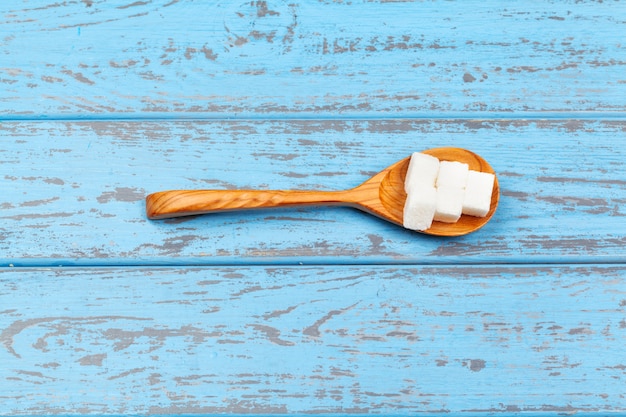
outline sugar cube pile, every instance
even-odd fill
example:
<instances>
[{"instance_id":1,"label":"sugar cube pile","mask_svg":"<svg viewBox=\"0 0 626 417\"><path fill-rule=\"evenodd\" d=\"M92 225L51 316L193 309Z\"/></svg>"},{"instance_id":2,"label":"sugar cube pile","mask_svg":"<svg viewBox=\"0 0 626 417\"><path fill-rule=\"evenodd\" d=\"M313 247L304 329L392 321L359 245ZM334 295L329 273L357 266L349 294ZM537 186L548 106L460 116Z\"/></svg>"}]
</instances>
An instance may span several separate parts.
<instances>
[{"instance_id":1,"label":"sugar cube pile","mask_svg":"<svg viewBox=\"0 0 626 417\"><path fill-rule=\"evenodd\" d=\"M493 174L470 170L468 164L455 161L440 161L435 157L415 151L411 157L405 180L405 190L407 195L403 215L403 226L408 229L422 231L431 227L433 221L449 223L454 223L458 221L462 214L478 217L485 217L489 211L495 178Z\"/></svg>"}]
</instances>

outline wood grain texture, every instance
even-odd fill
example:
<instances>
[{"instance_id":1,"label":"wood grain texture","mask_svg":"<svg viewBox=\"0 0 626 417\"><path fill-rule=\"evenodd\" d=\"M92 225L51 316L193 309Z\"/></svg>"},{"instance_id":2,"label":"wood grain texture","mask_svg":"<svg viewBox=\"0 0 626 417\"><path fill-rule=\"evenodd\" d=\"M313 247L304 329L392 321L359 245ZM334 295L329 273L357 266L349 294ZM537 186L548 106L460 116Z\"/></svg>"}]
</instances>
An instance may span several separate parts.
<instances>
[{"instance_id":1,"label":"wood grain texture","mask_svg":"<svg viewBox=\"0 0 626 417\"><path fill-rule=\"evenodd\" d=\"M626 108L626 46L623 41L624 3L613 1L539 2L508 4L472 0L459 2L385 1L352 2L340 1L290 2L279 0L257 1L77 1L42 0L37 2L13 1L0 4L0 52L1 118L75 117L188 116L244 117L309 116L399 116L500 112L559 112L571 117L571 112L623 112Z\"/></svg>"},{"instance_id":2,"label":"wood grain texture","mask_svg":"<svg viewBox=\"0 0 626 417\"><path fill-rule=\"evenodd\" d=\"M410 120L354 121L329 120L325 121L105 122L6 122L0 125L6 151L1 152L0 251L2 265L186 264L279 263L380 263L623 262L626 231L625 214L626 142L622 141L626 128L622 121L560 120ZM385 167L415 151L445 145L468 148L483 156L499 175L501 197L497 213L482 230L462 238L440 239L419 235L352 209L333 207L218 214L170 221L147 221L144 200L148 193L168 189L346 189L357 185Z\"/></svg>"},{"instance_id":3,"label":"wood grain texture","mask_svg":"<svg viewBox=\"0 0 626 417\"><path fill-rule=\"evenodd\" d=\"M1 413L19 415L56 414L318 413L408 415L420 412L479 413L623 413L626 409L623 385L626 364L621 344L625 337L626 269L623 265L551 266L397 267L328 267L114 268L5 269L0 272L0 385Z\"/></svg>"}]
</instances>

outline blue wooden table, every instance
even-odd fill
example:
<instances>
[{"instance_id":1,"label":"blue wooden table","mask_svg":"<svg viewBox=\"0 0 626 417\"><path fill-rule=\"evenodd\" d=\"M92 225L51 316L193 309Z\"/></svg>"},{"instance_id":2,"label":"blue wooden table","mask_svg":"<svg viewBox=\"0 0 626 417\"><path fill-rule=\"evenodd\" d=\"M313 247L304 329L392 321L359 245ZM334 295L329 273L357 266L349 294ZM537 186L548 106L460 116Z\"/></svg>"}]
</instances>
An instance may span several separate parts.
<instances>
[{"instance_id":1,"label":"blue wooden table","mask_svg":"<svg viewBox=\"0 0 626 417\"><path fill-rule=\"evenodd\" d=\"M97 414L397 414L501 415L626 414L626 2L371 1L7 0L0 5L0 415ZM439 238L413 233L351 208L313 207L226 213L158 221L146 220L144 199L148 193L169 189L349 189L411 152L441 146L460 146L482 155L496 169L501 189L500 205L493 220L478 232L460 238Z\"/></svg>"}]
</instances>

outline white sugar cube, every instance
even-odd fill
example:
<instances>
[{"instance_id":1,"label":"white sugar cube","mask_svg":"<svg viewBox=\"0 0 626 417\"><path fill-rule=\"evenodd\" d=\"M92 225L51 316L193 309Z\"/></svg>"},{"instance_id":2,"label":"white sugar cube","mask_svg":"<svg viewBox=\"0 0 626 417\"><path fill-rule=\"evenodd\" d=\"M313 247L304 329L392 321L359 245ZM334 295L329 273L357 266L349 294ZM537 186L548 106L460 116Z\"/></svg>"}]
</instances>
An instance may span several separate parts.
<instances>
[{"instance_id":1,"label":"white sugar cube","mask_svg":"<svg viewBox=\"0 0 626 417\"><path fill-rule=\"evenodd\" d=\"M434 187L437 177L439 169L439 161L436 157L418 152L412 154L405 179L405 191L408 195L412 189L416 189L422 187Z\"/></svg>"},{"instance_id":2,"label":"white sugar cube","mask_svg":"<svg viewBox=\"0 0 626 417\"><path fill-rule=\"evenodd\" d=\"M437 193L435 187L419 187L411 190L407 197L404 207L403 218L403 226L408 229L422 231L430 228L433 220L436 208L436 197Z\"/></svg>"},{"instance_id":3,"label":"white sugar cube","mask_svg":"<svg viewBox=\"0 0 626 417\"><path fill-rule=\"evenodd\" d=\"M453 161L441 161L439 165L439 171L436 186L439 187L465 188L469 169L469 164Z\"/></svg>"},{"instance_id":4,"label":"white sugar cube","mask_svg":"<svg viewBox=\"0 0 626 417\"><path fill-rule=\"evenodd\" d=\"M490 210L491 200L495 178L493 174L474 171L469 171L467 179L466 190L463 205L462 213L465 214L478 217L485 217Z\"/></svg>"},{"instance_id":5,"label":"white sugar cube","mask_svg":"<svg viewBox=\"0 0 626 417\"><path fill-rule=\"evenodd\" d=\"M434 220L447 223L454 223L458 221L462 213L465 191L464 189L452 187L439 187L437 190L437 199L436 210L434 216Z\"/></svg>"}]
</instances>

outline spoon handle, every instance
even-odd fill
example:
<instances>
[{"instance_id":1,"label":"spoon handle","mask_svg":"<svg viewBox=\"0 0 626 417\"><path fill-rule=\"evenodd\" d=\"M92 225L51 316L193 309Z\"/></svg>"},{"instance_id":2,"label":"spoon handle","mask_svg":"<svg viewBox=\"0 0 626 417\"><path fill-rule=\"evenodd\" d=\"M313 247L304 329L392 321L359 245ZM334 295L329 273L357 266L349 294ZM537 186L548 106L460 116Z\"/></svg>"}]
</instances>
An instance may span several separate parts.
<instances>
[{"instance_id":1,"label":"spoon handle","mask_svg":"<svg viewBox=\"0 0 626 417\"><path fill-rule=\"evenodd\" d=\"M151 194L146 197L146 212L149 219L160 219L235 210L302 205L339 205L348 204L347 197L349 192L343 191L309 191L287 190L171 190Z\"/></svg>"}]
</instances>

